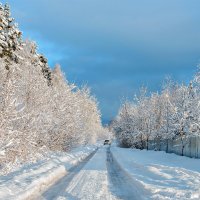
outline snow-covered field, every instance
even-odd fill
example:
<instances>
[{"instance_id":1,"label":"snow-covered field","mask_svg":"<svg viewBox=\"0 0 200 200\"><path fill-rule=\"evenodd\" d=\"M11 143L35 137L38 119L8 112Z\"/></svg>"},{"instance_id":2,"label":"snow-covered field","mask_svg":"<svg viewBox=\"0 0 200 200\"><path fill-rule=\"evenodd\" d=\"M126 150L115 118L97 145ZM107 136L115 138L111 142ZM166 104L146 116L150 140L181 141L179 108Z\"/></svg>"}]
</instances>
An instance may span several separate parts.
<instances>
[{"instance_id":1,"label":"snow-covered field","mask_svg":"<svg viewBox=\"0 0 200 200\"><path fill-rule=\"evenodd\" d=\"M113 157L120 167L126 174L132 178L133 183L141 195L141 199L156 199L160 200L164 199L183 200L187 199L200 200L200 160L184 157L178 156L174 154L168 154L164 152L159 152L142 150L130 149L124 149L116 147L112 147L111 150Z\"/></svg>"},{"instance_id":2,"label":"snow-covered field","mask_svg":"<svg viewBox=\"0 0 200 200\"><path fill-rule=\"evenodd\" d=\"M69 153L55 153L51 154L46 158L34 164L22 167L22 168L12 173L7 176L0 176L0 200L23 199L28 199L38 193L41 192L61 178L67 174L69 169L76 165L91 154L94 150L95 152L96 146L90 146L78 148Z\"/></svg>"}]
</instances>

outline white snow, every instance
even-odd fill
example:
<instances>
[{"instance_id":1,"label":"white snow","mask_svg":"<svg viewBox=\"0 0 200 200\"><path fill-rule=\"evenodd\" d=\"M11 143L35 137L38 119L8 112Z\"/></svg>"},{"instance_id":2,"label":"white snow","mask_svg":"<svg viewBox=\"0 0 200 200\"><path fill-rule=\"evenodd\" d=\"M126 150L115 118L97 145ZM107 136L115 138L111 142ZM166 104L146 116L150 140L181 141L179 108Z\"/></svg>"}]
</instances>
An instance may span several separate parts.
<instances>
[{"instance_id":1,"label":"white snow","mask_svg":"<svg viewBox=\"0 0 200 200\"><path fill-rule=\"evenodd\" d=\"M54 183L69 172L67 171L92 153L96 148L96 146L89 146L87 147L81 147L76 149L69 153L53 153L47 158L35 164L30 165L22 168L6 176L0 176L0 199L4 200L21 199L29 199L33 194L41 192Z\"/></svg>"},{"instance_id":2,"label":"white snow","mask_svg":"<svg viewBox=\"0 0 200 200\"><path fill-rule=\"evenodd\" d=\"M107 199L111 199L111 194L109 193L108 186L107 170L106 163L106 153L105 148L102 148L98 150L98 151L94 156L84 167L74 178L70 183L66 190L67 192L78 199L88 199L86 200L102 199L106 200Z\"/></svg>"},{"instance_id":3,"label":"white snow","mask_svg":"<svg viewBox=\"0 0 200 200\"><path fill-rule=\"evenodd\" d=\"M106 163L107 158L106 154L107 148L103 147L98 150L92 158L79 170L75 170L73 178L68 180L67 178L58 183L55 187L51 188L44 195L40 195L43 197L36 199L60 199L64 200L65 199L69 200L73 199L90 200L107 200L116 199L112 194L109 189L109 185L108 174Z\"/></svg>"},{"instance_id":4,"label":"white snow","mask_svg":"<svg viewBox=\"0 0 200 200\"><path fill-rule=\"evenodd\" d=\"M111 151L114 158L117 162L122 170L131 177L136 189L140 192L141 198L148 199L156 199L160 200L165 199L183 200L187 199L200 200L200 160L196 159L178 156L174 154L168 154L164 152L159 152L142 150L130 149L125 149L116 147L112 147Z\"/></svg>"},{"instance_id":5,"label":"white snow","mask_svg":"<svg viewBox=\"0 0 200 200\"><path fill-rule=\"evenodd\" d=\"M104 146L97 151L85 164L74 170L57 183L42 194L36 199L45 200L53 199L56 200L72 200L76 199L87 200L113 200L122 199L127 200L136 199L140 199L138 194L134 187L130 182L130 178L119 169L115 162L114 163L110 153L109 146Z\"/></svg>"},{"instance_id":6,"label":"white snow","mask_svg":"<svg viewBox=\"0 0 200 200\"><path fill-rule=\"evenodd\" d=\"M0 176L0 199L7 200L18 199L61 199L102 200L132 199L157 200L184 200L189 199L196 200L200 200L200 160L178 156L174 154L168 154L164 152L160 152L131 149L127 149L111 146L111 154L108 146L100 147L94 155L90 153L95 151L96 147L90 147L80 148L68 154L62 153L50 155L49 158L32 165L23 168L7 176ZM76 165L79 161L80 165ZM88 158L84 160L87 156Z\"/></svg>"}]
</instances>

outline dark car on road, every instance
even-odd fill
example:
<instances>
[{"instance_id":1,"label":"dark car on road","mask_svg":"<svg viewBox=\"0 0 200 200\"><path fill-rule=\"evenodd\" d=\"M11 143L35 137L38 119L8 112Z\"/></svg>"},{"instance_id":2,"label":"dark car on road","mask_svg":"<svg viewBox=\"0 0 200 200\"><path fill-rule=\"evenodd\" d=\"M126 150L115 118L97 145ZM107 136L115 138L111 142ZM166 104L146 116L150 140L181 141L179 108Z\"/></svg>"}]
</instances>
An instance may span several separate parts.
<instances>
[{"instance_id":1,"label":"dark car on road","mask_svg":"<svg viewBox=\"0 0 200 200\"><path fill-rule=\"evenodd\" d=\"M111 144L110 140L105 140L104 143L104 145L110 145Z\"/></svg>"}]
</instances>

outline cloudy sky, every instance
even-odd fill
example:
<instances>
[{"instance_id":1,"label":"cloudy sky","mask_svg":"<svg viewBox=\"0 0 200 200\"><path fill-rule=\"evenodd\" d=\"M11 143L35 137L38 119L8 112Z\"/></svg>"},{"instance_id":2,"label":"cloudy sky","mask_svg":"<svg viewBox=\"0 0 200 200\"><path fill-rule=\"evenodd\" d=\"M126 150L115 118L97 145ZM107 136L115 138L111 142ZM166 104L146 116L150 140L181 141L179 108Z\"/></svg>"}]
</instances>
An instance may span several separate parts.
<instances>
[{"instance_id":1,"label":"cloudy sky","mask_svg":"<svg viewBox=\"0 0 200 200\"><path fill-rule=\"evenodd\" d=\"M90 87L100 102L100 106L103 116L103 120L108 120L116 115L121 101L124 97L131 98L141 85L148 86L149 90L154 91L161 89L162 80L168 75L172 76L175 80L187 82L192 78L200 61L200 0L87 0L6 0L11 6L13 15L18 23L25 37L36 41L39 47L39 51L45 54L49 61L49 64L53 67L56 63L60 63L66 75L67 79L79 85L86 84Z\"/></svg>"}]
</instances>

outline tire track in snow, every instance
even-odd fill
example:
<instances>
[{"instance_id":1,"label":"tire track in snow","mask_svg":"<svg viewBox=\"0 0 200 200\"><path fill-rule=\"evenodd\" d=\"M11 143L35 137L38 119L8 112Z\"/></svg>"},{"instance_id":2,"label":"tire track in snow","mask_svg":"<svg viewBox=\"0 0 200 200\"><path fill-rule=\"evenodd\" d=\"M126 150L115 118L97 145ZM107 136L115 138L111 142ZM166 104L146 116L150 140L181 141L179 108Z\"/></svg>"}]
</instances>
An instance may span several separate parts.
<instances>
[{"instance_id":1,"label":"tire track in snow","mask_svg":"<svg viewBox=\"0 0 200 200\"><path fill-rule=\"evenodd\" d=\"M110 193L108 185L109 185L107 168L106 161L107 157L106 152L107 148L105 146L100 148L97 152L84 167L73 179L67 188L67 192L74 196L79 198L81 200L116 200L116 198Z\"/></svg>"},{"instance_id":2,"label":"tire track in snow","mask_svg":"<svg viewBox=\"0 0 200 200\"><path fill-rule=\"evenodd\" d=\"M110 184L110 190L114 196L116 196L117 199L130 200L135 200L140 199L138 196L137 192L132 183L132 182L131 178L126 175L120 168L116 162L113 158L110 149L110 147L108 147L107 150L107 164L108 176Z\"/></svg>"}]
</instances>

